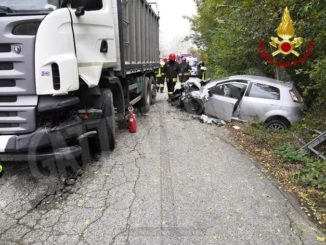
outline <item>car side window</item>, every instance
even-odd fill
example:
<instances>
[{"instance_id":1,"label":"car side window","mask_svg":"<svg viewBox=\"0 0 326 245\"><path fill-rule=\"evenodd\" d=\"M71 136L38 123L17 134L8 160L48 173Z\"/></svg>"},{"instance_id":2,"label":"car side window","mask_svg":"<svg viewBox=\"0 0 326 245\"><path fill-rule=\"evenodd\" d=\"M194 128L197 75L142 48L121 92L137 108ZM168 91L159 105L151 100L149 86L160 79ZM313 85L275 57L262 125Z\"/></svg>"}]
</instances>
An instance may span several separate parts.
<instances>
[{"instance_id":1,"label":"car side window","mask_svg":"<svg viewBox=\"0 0 326 245\"><path fill-rule=\"evenodd\" d=\"M242 97L247 87L247 85L242 83L225 83L227 84L223 84L215 86L214 88L210 90L210 92L216 95L218 95L233 98L238 99Z\"/></svg>"},{"instance_id":2,"label":"car side window","mask_svg":"<svg viewBox=\"0 0 326 245\"><path fill-rule=\"evenodd\" d=\"M221 85L220 85L212 87L209 91L213 94L218 95L224 96L224 86L225 84Z\"/></svg>"},{"instance_id":3,"label":"car side window","mask_svg":"<svg viewBox=\"0 0 326 245\"><path fill-rule=\"evenodd\" d=\"M249 97L259 98L275 100L280 100L280 91L278 88L271 86L263 84L256 83L252 83L252 86L249 95Z\"/></svg>"}]
</instances>

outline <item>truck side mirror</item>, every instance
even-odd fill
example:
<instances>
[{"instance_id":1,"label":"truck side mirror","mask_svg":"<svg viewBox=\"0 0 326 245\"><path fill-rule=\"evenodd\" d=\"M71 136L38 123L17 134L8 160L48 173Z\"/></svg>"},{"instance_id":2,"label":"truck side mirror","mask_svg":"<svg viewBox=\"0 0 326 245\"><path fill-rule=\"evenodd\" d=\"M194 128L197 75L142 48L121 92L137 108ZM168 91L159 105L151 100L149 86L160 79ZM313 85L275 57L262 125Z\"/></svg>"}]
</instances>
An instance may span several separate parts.
<instances>
[{"instance_id":1,"label":"truck side mirror","mask_svg":"<svg viewBox=\"0 0 326 245\"><path fill-rule=\"evenodd\" d=\"M81 6L83 6L86 12L87 11L93 11L102 9L103 5L103 4L102 0L81 0Z\"/></svg>"},{"instance_id":2,"label":"truck side mirror","mask_svg":"<svg viewBox=\"0 0 326 245\"><path fill-rule=\"evenodd\" d=\"M72 0L71 2L71 6L72 8L76 8L76 12L75 13L77 17L79 17L85 14L85 11L93 11L102 9L103 5L103 4L102 0Z\"/></svg>"},{"instance_id":3,"label":"truck side mirror","mask_svg":"<svg viewBox=\"0 0 326 245\"><path fill-rule=\"evenodd\" d=\"M81 6L77 8L75 12L75 14L78 18L79 17L85 14L85 8L82 6Z\"/></svg>"}]
</instances>

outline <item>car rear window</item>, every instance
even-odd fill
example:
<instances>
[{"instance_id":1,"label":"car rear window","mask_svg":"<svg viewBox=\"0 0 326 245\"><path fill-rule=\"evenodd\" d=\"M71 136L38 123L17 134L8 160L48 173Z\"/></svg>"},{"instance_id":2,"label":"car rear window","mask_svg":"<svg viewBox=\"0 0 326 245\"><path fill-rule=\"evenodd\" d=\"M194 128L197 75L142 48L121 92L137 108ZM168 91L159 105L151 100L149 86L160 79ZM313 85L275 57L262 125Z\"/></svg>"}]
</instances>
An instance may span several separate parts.
<instances>
[{"instance_id":1,"label":"car rear window","mask_svg":"<svg viewBox=\"0 0 326 245\"><path fill-rule=\"evenodd\" d=\"M280 100L280 91L278 88L271 86L263 84L255 83L253 83L249 94L249 97L261 98L266 99L276 100Z\"/></svg>"}]
</instances>

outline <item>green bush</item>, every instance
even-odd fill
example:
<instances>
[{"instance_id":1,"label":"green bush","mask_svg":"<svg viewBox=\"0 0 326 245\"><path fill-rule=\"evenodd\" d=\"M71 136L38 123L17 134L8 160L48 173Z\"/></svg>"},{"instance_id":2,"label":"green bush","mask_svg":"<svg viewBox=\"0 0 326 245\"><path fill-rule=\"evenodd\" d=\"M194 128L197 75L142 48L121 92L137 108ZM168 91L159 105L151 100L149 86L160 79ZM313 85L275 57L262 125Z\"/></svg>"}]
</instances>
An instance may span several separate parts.
<instances>
[{"instance_id":1,"label":"green bush","mask_svg":"<svg viewBox=\"0 0 326 245\"><path fill-rule=\"evenodd\" d=\"M325 5L325 1L317 0L307 0L303 1L291 0L262 0L258 1L248 0L195 0L198 7L198 14L190 19L192 26L193 33L191 37L202 52L202 56L213 78L218 78L222 76L241 74L247 74L262 75L272 77L277 73L274 65L268 63L260 56L259 51L258 42L264 39L269 53L273 51L268 44L270 37L277 35L276 29L280 23L284 11L285 5L289 7L297 37L303 37L304 42L302 46L297 49L301 55L308 49L308 44L309 40L314 40L315 46L312 55L304 64L281 71L278 68L278 74L285 74L280 78L283 80L292 80L303 96L306 103L309 106L315 105L320 107L325 106L326 87L326 81L325 77L326 73L325 67L326 61L326 44L325 40L326 36L325 22L326 16Z\"/></svg>"},{"instance_id":2,"label":"green bush","mask_svg":"<svg viewBox=\"0 0 326 245\"><path fill-rule=\"evenodd\" d=\"M281 145L276 148L276 152L282 159L284 161L287 163L292 164L298 164L296 163L302 164L306 164L309 162L309 158L304 154L300 152L298 152L293 146L286 144L282 144L284 145Z\"/></svg>"},{"instance_id":3,"label":"green bush","mask_svg":"<svg viewBox=\"0 0 326 245\"><path fill-rule=\"evenodd\" d=\"M265 124L263 123L252 123L248 124L245 124L242 126L243 130L243 132L251 136L253 136L258 144L266 146L269 141L269 139L271 132L269 129L267 129Z\"/></svg>"},{"instance_id":4,"label":"green bush","mask_svg":"<svg viewBox=\"0 0 326 245\"><path fill-rule=\"evenodd\" d=\"M326 161L316 160L312 160L307 163L304 170L300 173L299 173L295 176L303 185L307 186L311 186L321 190L326 190Z\"/></svg>"},{"instance_id":5,"label":"green bush","mask_svg":"<svg viewBox=\"0 0 326 245\"><path fill-rule=\"evenodd\" d=\"M299 182L305 186L310 186L322 190L326 190L326 161L317 160L307 156L302 153L298 152L295 148L290 145L281 145L276 149L276 153L282 158L284 162L292 164L298 163L304 165L304 169L300 172L294 175L294 176Z\"/></svg>"}]
</instances>

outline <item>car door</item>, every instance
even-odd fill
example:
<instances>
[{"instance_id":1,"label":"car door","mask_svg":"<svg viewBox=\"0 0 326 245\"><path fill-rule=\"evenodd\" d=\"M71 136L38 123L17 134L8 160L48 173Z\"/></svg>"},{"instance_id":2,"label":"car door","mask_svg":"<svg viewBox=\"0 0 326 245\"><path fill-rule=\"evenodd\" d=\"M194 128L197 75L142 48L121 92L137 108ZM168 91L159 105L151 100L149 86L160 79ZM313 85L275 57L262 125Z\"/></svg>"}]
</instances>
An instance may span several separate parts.
<instances>
[{"instance_id":1,"label":"car door","mask_svg":"<svg viewBox=\"0 0 326 245\"><path fill-rule=\"evenodd\" d=\"M81 1L73 0L70 9L72 18L75 40L76 52L78 63L79 74L89 87L93 87L98 85L103 67L114 67L117 63L117 56L115 42L114 16L117 16L116 9L113 5L114 1L106 1L102 0L102 4L98 7L87 11L81 16L76 16L76 10L80 5L90 1Z\"/></svg>"},{"instance_id":2,"label":"car door","mask_svg":"<svg viewBox=\"0 0 326 245\"><path fill-rule=\"evenodd\" d=\"M222 119L229 122L232 118L235 107L237 103L242 96L245 89L246 89L247 85L233 81L230 82L220 83L209 89L209 97L205 105L205 112L209 115Z\"/></svg>"},{"instance_id":3,"label":"car door","mask_svg":"<svg viewBox=\"0 0 326 245\"><path fill-rule=\"evenodd\" d=\"M250 82L249 88L246 93L242 100L239 107L240 113L240 119L244 120L257 121L264 121L267 113L274 110L278 110L281 106L280 95L280 90L275 86L267 85L256 81L254 82Z\"/></svg>"}]
</instances>

